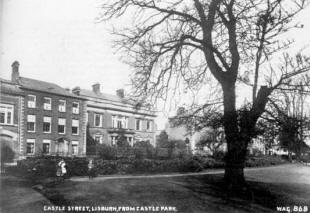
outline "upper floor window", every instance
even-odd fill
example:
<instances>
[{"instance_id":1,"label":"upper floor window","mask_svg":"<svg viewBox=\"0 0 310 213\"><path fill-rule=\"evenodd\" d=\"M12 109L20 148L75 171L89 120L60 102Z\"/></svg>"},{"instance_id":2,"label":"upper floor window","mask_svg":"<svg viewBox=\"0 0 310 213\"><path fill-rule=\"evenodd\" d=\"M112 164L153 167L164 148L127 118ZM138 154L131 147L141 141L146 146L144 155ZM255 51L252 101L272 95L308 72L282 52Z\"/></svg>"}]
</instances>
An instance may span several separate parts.
<instances>
[{"instance_id":1,"label":"upper floor window","mask_svg":"<svg viewBox=\"0 0 310 213\"><path fill-rule=\"evenodd\" d=\"M51 117L43 117L43 132L46 133L51 133Z\"/></svg>"},{"instance_id":2,"label":"upper floor window","mask_svg":"<svg viewBox=\"0 0 310 213\"><path fill-rule=\"evenodd\" d=\"M44 110L51 110L51 98L47 97L44 97L44 101L43 104L44 102L43 106Z\"/></svg>"},{"instance_id":3,"label":"upper floor window","mask_svg":"<svg viewBox=\"0 0 310 213\"><path fill-rule=\"evenodd\" d=\"M36 96L34 95L28 95L28 103L27 101L28 108L35 108L36 106Z\"/></svg>"},{"instance_id":4,"label":"upper floor window","mask_svg":"<svg viewBox=\"0 0 310 213\"><path fill-rule=\"evenodd\" d=\"M147 130L150 131L152 130L152 121L148 120L147 119L146 126Z\"/></svg>"},{"instance_id":5,"label":"upper floor window","mask_svg":"<svg viewBox=\"0 0 310 213\"><path fill-rule=\"evenodd\" d=\"M35 139L27 139L26 143L27 141L26 148L26 153L29 154L34 154L35 152Z\"/></svg>"},{"instance_id":6,"label":"upper floor window","mask_svg":"<svg viewBox=\"0 0 310 213\"><path fill-rule=\"evenodd\" d=\"M34 115L27 115L27 131L30 132L35 132L36 116Z\"/></svg>"},{"instance_id":7,"label":"upper floor window","mask_svg":"<svg viewBox=\"0 0 310 213\"><path fill-rule=\"evenodd\" d=\"M128 128L128 117L122 116L118 116L114 115L116 116L112 116L112 127L115 128Z\"/></svg>"},{"instance_id":8,"label":"upper floor window","mask_svg":"<svg viewBox=\"0 0 310 213\"><path fill-rule=\"evenodd\" d=\"M102 127L102 114L99 114L95 113L94 116L94 126L97 127Z\"/></svg>"},{"instance_id":9,"label":"upper floor window","mask_svg":"<svg viewBox=\"0 0 310 213\"><path fill-rule=\"evenodd\" d=\"M135 122L136 126L135 124L136 127L136 130L141 130L141 123L142 123L141 119L136 119L136 124Z\"/></svg>"},{"instance_id":10,"label":"upper floor window","mask_svg":"<svg viewBox=\"0 0 310 213\"><path fill-rule=\"evenodd\" d=\"M72 112L75 114L79 114L79 103L77 102L73 102L72 105Z\"/></svg>"},{"instance_id":11,"label":"upper floor window","mask_svg":"<svg viewBox=\"0 0 310 213\"><path fill-rule=\"evenodd\" d=\"M0 105L0 124L11 124L12 126L13 122L13 117L14 107L13 105L1 104Z\"/></svg>"},{"instance_id":12,"label":"upper floor window","mask_svg":"<svg viewBox=\"0 0 310 213\"><path fill-rule=\"evenodd\" d=\"M51 140L43 139L43 143L42 152L45 154L49 154L50 152Z\"/></svg>"},{"instance_id":13,"label":"upper floor window","mask_svg":"<svg viewBox=\"0 0 310 213\"><path fill-rule=\"evenodd\" d=\"M59 100L59 103L58 108L59 112L65 112L66 110L66 101L64 100Z\"/></svg>"},{"instance_id":14,"label":"upper floor window","mask_svg":"<svg viewBox=\"0 0 310 213\"><path fill-rule=\"evenodd\" d=\"M79 133L79 120L72 120L72 134L74 135L78 135Z\"/></svg>"},{"instance_id":15,"label":"upper floor window","mask_svg":"<svg viewBox=\"0 0 310 213\"><path fill-rule=\"evenodd\" d=\"M58 133L61 134L65 134L66 119L60 118L58 120Z\"/></svg>"}]
</instances>

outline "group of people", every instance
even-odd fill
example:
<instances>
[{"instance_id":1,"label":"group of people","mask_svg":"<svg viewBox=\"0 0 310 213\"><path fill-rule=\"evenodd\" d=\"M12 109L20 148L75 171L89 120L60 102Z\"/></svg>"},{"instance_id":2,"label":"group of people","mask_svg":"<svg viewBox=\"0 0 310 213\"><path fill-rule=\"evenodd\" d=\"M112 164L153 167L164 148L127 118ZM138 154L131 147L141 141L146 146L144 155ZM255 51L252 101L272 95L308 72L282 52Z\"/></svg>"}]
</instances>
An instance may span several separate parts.
<instances>
[{"instance_id":1,"label":"group of people","mask_svg":"<svg viewBox=\"0 0 310 213\"><path fill-rule=\"evenodd\" d=\"M64 181L64 180L67 176L67 166L64 160L65 159L62 159L58 162L56 172L56 177L57 177ZM88 165L88 175L89 179L93 179L95 176L95 174L94 163L92 159L90 159Z\"/></svg>"}]
</instances>

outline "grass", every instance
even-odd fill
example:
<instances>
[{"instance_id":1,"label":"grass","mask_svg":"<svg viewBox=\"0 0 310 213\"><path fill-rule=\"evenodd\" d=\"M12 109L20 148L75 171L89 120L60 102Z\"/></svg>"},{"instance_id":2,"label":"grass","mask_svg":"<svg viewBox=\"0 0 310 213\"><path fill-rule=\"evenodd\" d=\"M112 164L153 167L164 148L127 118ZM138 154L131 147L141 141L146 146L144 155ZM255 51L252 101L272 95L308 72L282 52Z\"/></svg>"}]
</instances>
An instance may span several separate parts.
<instances>
[{"instance_id":1,"label":"grass","mask_svg":"<svg viewBox=\"0 0 310 213\"><path fill-rule=\"evenodd\" d=\"M274 168L265 168L262 170L250 170L246 172L248 178L248 182L251 188L251 192L228 193L223 186L222 179L222 175L214 175L192 176L162 178L126 179L97 180L82 182L66 181L59 185L47 187L44 194L57 205L109 206L173 206L180 212L274 212L277 206L309 205L310 201L310 180L306 178L309 171L292 165L284 165ZM297 175L300 179L296 178Z\"/></svg>"},{"instance_id":2,"label":"grass","mask_svg":"<svg viewBox=\"0 0 310 213\"><path fill-rule=\"evenodd\" d=\"M76 182L68 181L60 185L48 189L45 194L48 197L57 205L109 206L170 206L175 207L180 212L233 212L237 210L240 212L255 212L257 209L260 212L268 212L270 207L265 205L264 207L259 204L269 201L270 206L273 200L272 195L264 193L260 193L256 200L250 201L245 197L235 196L228 198L227 194L221 186L222 177L219 175L207 175L200 177L185 177L163 178L149 178L142 181L137 179L108 180L104 181L82 182Z\"/></svg>"}]
</instances>

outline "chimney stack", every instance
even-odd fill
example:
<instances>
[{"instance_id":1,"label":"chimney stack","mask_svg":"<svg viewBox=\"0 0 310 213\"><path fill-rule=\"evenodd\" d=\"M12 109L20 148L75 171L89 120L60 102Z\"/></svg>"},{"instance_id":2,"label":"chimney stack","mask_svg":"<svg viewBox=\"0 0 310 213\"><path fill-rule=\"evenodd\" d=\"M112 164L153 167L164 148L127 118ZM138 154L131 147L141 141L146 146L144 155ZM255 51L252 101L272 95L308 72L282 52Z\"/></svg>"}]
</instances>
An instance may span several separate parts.
<instances>
[{"instance_id":1,"label":"chimney stack","mask_svg":"<svg viewBox=\"0 0 310 213\"><path fill-rule=\"evenodd\" d=\"M124 98L124 89L119 89L115 91L117 92L116 93L118 97L123 98Z\"/></svg>"},{"instance_id":2,"label":"chimney stack","mask_svg":"<svg viewBox=\"0 0 310 213\"><path fill-rule=\"evenodd\" d=\"M14 61L11 66L12 66L12 68L11 81L15 83L18 83L19 77L19 63L18 61Z\"/></svg>"},{"instance_id":3,"label":"chimney stack","mask_svg":"<svg viewBox=\"0 0 310 213\"><path fill-rule=\"evenodd\" d=\"M100 93L100 84L98 83L94 83L96 84L92 85L93 92L98 93L96 94Z\"/></svg>"},{"instance_id":4,"label":"chimney stack","mask_svg":"<svg viewBox=\"0 0 310 213\"><path fill-rule=\"evenodd\" d=\"M76 87L72 89L72 93L76 95L80 95L80 91L81 91L80 87L76 86L78 87Z\"/></svg>"}]
</instances>

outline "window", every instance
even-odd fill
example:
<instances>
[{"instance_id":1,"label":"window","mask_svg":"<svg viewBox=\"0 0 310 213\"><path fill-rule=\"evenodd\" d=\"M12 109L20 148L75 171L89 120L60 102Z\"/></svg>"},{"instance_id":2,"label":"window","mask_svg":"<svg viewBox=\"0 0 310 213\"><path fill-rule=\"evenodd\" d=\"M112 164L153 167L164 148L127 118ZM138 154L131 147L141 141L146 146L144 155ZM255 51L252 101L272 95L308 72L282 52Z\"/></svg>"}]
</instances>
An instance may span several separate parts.
<instances>
[{"instance_id":1,"label":"window","mask_svg":"<svg viewBox=\"0 0 310 213\"><path fill-rule=\"evenodd\" d=\"M50 148L51 140L44 139L43 141L43 145L42 150L43 154L49 154L50 152Z\"/></svg>"},{"instance_id":2,"label":"window","mask_svg":"<svg viewBox=\"0 0 310 213\"><path fill-rule=\"evenodd\" d=\"M95 134L94 139L97 143L102 144L103 142L103 135L96 135Z\"/></svg>"},{"instance_id":3,"label":"window","mask_svg":"<svg viewBox=\"0 0 310 213\"><path fill-rule=\"evenodd\" d=\"M117 137L118 136L111 136L111 141L112 145L116 145Z\"/></svg>"},{"instance_id":4,"label":"window","mask_svg":"<svg viewBox=\"0 0 310 213\"><path fill-rule=\"evenodd\" d=\"M14 107L13 105L1 104L0 105L0 124L11 124L12 126L13 122L13 117Z\"/></svg>"},{"instance_id":5,"label":"window","mask_svg":"<svg viewBox=\"0 0 310 213\"><path fill-rule=\"evenodd\" d=\"M44 98L43 106L44 110L51 110L51 98L45 97Z\"/></svg>"},{"instance_id":6,"label":"window","mask_svg":"<svg viewBox=\"0 0 310 213\"><path fill-rule=\"evenodd\" d=\"M141 120L140 119L136 119L136 130L141 130Z\"/></svg>"},{"instance_id":7,"label":"window","mask_svg":"<svg viewBox=\"0 0 310 213\"><path fill-rule=\"evenodd\" d=\"M79 103L77 102L73 102L72 105L72 110L73 114L79 114Z\"/></svg>"},{"instance_id":8,"label":"window","mask_svg":"<svg viewBox=\"0 0 310 213\"><path fill-rule=\"evenodd\" d=\"M115 128L128 128L128 118L124 116L118 116L114 115L113 117L112 115L112 127Z\"/></svg>"},{"instance_id":9,"label":"window","mask_svg":"<svg viewBox=\"0 0 310 213\"><path fill-rule=\"evenodd\" d=\"M72 134L74 135L78 135L79 133L79 120L72 120Z\"/></svg>"},{"instance_id":10,"label":"window","mask_svg":"<svg viewBox=\"0 0 310 213\"><path fill-rule=\"evenodd\" d=\"M73 155L77 155L78 153L78 141L72 141L72 153Z\"/></svg>"},{"instance_id":11,"label":"window","mask_svg":"<svg viewBox=\"0 0 310 213\"><path fill-rule=\"evenodd\" d=\"M147 130L150 131L152 130L152 121L148 120L147 121Z\"/></svg>"},{"instance_id":12,"label":"window","mask_svg":"<svg viewBox=\"0 0 310 213\"><path fill-rule=\"evenodd\" d=\"M27 115L27 131L30 132L35 132L36 116L34 115Z\"/></svg>"},{"instance_id":13,"label":"window","mask_svg":"<svg viewBox=\"0 0 310 213\"><path fill-rule=\"evenodd\" d=\"M95 112L94 117L94 126L97 127L101 127L102 125L102 115L100 114L96 114Z\"/></svg>"},{"instance_id":14,"label":"window","mask_svg":"<svg viewBox=\"0 0 310 213\"><path fill-rule=\"evenodd\" d=\"M133 146L133 137L129 136L130 137L126 137L128 143L132 146Z\"/></svg>"},{"instance_id":15,"label":"window","mask_svg":"<svg viewBox=\"0 0 310 213\"><path fill-rule=\"evenodd\" d=\"M51 117L43 117L43 132L46 133L51 133Z\"/></svg>"},{"instance_id":16,"label":"window","mask_svg":"<svg viewBox=\"0 0 310 213\"><path fill-rule=\"evenodd\" d=\"M26 152L28 154L34 154L35 152L35 139L27 139Z\"/></svg>"},{"instance_id":17,"label":"window","mask_svg":"<svg viewBox=\"0 0 310 213\"><path fill-rule=\"evenodd\" d=\"M66 101L64 100L59 100L59 103L58 108L59 112L65 112L66 110Z\"/></svg>"},{"instance_id":18,"label":"window","mask_svg":"<svg viewBox=\"0 0 310 213\"><path fill-rule=\"evenodd\" d=\"M58 121L58 133L61 134L65 134L66 119L59 118Z\"/></svg>"},{"instance_id":19,"label":"window","mask_svg":"<svg viewBox=\"0 0 310 213\"><path fill-rule=\"evenodd\" d=\"M28 95L28 103L27 101L28 108L35 108L36 106L36 96L32 95Z\"/></svg>"}]
</instances>

